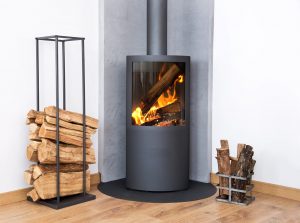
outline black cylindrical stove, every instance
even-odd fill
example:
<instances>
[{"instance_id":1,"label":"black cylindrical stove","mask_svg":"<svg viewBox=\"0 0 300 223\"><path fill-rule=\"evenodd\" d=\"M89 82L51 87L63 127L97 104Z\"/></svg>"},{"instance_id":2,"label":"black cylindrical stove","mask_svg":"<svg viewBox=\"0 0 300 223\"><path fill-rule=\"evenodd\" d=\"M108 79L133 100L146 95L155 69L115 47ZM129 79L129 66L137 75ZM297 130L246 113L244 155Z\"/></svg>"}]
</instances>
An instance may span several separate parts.
<instances>
[{"instance_id":1,"label":"black cylindrical stove","mask_svg":"<svg viewBox=\"0 0 300 223\"><path fill-rule=\"evenodd\" d=\"M190 57L186 56L177 56L150 55L146 56L127 56L127 83L126 134L126 165L127 187L131 189L149 191L173 191L187 189L189 180L189 143L190 111L189 101ZM151 107L149 111L142 112L143 103L148 103L149 92L161 82L164 75L169 75L169 71L173 69L173 66L178 67L179 71L175 76L171 83L166 87L162 87L164 90L156 101ZM162 69L166 70L166 74L161 74Z\"/></svg>"},{"instance_id":2,"label":"black cylindrical stove","mask_svg":"<svg viewBox=\"0 0 300 223\"><path fill-rule=\"evenodd\" d=\"M126 115L126 182L127 188L146 191L174 191L187 189L189 181L189 147L190 107L189 103L190 87L190 56L173 56L165 55L167 52L167 0L147 0L147 51L148 55L140 56L127 56L127 60L126 93L127 100Z\"/></svg>"}]
</instances>

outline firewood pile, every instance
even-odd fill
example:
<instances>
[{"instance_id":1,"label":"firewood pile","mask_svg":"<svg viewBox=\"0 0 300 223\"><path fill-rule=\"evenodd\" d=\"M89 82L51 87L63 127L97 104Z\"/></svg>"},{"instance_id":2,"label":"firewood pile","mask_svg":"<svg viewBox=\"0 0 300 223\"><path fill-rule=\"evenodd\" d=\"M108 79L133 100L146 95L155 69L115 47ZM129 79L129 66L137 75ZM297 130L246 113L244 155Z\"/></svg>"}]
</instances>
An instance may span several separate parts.
<instances>
[{"instance_id":1,"label":"firewood pile","mask_svg":"<svg viewBox=\"0 0 300 223\"><path fill-rule=\"evenodd\" d=\"M133 110L132 115L132 125L149 126L173 126L184 125L185 121L183 117L183 104L179 89L184 89L184 74L178 65L174 63L168 66L167 64L163 64L161 68L159 73L157 74L158 78L157 82L148 90L145 96L141 98L139 103L137 107Z\"/></svg>"},{"instance_id":2,"label":"firewood pile","mask_svg":"<svg viewBox=\"0 0 300 223\"><path fill-rule=\"evenodd\" d=\"M250 145L242 144L237 144L237 157L230 156L228 140L221 140L221 148L217 148L217 157L216 157L218 164L219 185L219 195L216 200L223 200L228 201L233 203L246 204L250 203L253 198L251 193L253 186L251 182L255 164L256 162L253 158L254 153L253 149ZM237 192L242 191L244 192ZM230 187L231 191L229 189Z\"/></svg>"},{"instance_id":3,"label":"firewood pile","mask_svg":"<svg viewBox=\"0 0 300 223\"><path fill-rule=\"evenodd\" d=\"M34 201L41 199L50 199L56 197L56 107L50 106L45 108L43 112L39 112L32 110L28 111L26 123L29 127L29 141L26 152L28 160L37 163L32 165L24 173L24 177L27 184L33 185L33 189L26 195ZM59 114L59 118L60 172L60 196L66 196L82 193L83 189L83 118L81 114L60 109ZM98 126L98 120L92 117L86 116L86 164L96 164L95 153L91 140L91 136L96 133ZM88 169L88 165L86 165L86 190L90 191L90 173Z\"/></svg>"}]
</instances>

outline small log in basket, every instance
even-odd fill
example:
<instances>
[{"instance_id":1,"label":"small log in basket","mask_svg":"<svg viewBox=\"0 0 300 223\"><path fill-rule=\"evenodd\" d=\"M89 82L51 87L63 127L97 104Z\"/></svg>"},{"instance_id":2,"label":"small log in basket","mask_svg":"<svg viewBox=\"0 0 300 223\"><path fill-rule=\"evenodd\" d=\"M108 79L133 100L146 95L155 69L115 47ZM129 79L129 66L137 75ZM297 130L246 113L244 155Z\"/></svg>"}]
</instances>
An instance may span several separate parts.
<instances>
[{"instance_id":1,"label":"small log in basket","mask_svg":"<svg viewBox=\"0 0 300 223\"><path fill-rule=\"evenodd\" d=\"M251 183L254 168L256 161L252 159L254 153L253 149L250 145L242 144L238 144L237 151L237 157L231 157L229 153L229 146L227 140L221 140L221 148L217 150L217 156L218 166L219 170L217 174L219 177L219 185L216 186L219 188L219 195L217 198L218 201L247 205L255 199L252 195L252 190L253 186Z\"/></svg>"},{"instance_id":2,"label":"small log in basket","mask_svg":"<svg viewBox=\"0 0 300 223\"><path fill-rule=\"evenodd\" d=\"M218 162L219 173L225 174L226 175L230 175L230 163L229 150L229 146L227 141L221 140L221 148L219 149L217 149L217 156L216 158ZM228 187L229 184L228 179L229 178L219 177L220 185L220 186L224 187ZM228 190L222 189L220 191L220 196L225 199L226 198L227 200L228 196Z\"/></svg>"},{"instance_id":3,"label":"small log in basket","mask_svg":"<svg viewBox=\"0 0 300 223\"><path fill-rule=\"evenodd\" d=\"M31 165L24 173L24 178L26 183L33 185L33 189L26 195L34 201L54 198L56 197L56 120L56 108L52 106L44 108L44 112L39 112L32 110L28 111L26 123L29 127L29 141L26 152L27 159L33 162L38 162L38 164ZM59 138L60 142L60 195L63 196L78 194L83 192L83 123L83 118L81 114L64 110L59 110L59 129L60 133ZM96 162L94 150L92 146L91 136L96 133L99 120L86 116L86 164L94 164ZM87 165L86 168L86 190L90 191L90 173Z\"/></svg>"}]
</instances>

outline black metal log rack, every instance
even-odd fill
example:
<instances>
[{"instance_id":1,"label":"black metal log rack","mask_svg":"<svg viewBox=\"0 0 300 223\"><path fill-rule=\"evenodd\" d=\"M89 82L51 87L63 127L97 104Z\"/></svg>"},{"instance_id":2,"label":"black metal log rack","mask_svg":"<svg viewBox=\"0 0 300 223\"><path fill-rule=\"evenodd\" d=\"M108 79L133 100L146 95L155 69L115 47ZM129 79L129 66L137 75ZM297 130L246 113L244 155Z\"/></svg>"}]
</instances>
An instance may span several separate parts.
<instances>
[{"instance_id":1,"label":"black metal log rack","mask_svg":"<svg viewBox=\"0 0 300 223\"><path fill-rule=\"evenodd\" d=\"M84 44L85 38L81 37L73 37L69 36L53 35L54 36L37 37L36 40L36 110L40 112L40 83L39 79L40 75L39 54L39 45L40 41L50 41L55 42L55 70L56 78L55 76L56 86L56 155L56 191L57 195L56 198L44 200L39 200L38 203L55 209L59 209L74 205L96 199L96 196L91 194L87 193L86 188L86 112L85 89L85 48ZM82 104L83 126L83 192L80 194L62 197L60 193L60 171L59 128L59 102L60 104L59 89L59 45L61 45L62 65L62 74L63 96L63 109L66 110L66 93L65 50L65 43L71 41L81 41L82 67Z\"/></svg>"}]
</instances>

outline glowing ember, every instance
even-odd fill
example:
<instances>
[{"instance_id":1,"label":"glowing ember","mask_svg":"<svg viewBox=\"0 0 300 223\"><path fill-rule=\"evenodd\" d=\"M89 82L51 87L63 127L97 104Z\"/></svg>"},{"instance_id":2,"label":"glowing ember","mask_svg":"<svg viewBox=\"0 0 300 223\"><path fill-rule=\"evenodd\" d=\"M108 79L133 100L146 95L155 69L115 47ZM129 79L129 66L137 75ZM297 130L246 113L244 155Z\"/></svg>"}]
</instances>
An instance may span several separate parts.
<instances>
[{"instance_id":1,"label":"glowing ember","mask_svg":"<svg viewBox=\"0 0 300 223\"><path fill-rule=\"evenodd\" d=\"M137 125L142 125L143 123L151 121L157 118L156 112L158 109L166 106L172 104L177 101L178 98L176 92L176 84L180 82L180 84L184 82L184 75L180 74L176 80L175 80L173 85L160 95L160 96L157 101L144 116L140 107L137 107L132 113L132 118L134 119L134 123Z\"/></svg>"}]
</instances>

